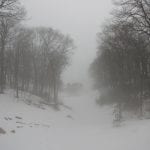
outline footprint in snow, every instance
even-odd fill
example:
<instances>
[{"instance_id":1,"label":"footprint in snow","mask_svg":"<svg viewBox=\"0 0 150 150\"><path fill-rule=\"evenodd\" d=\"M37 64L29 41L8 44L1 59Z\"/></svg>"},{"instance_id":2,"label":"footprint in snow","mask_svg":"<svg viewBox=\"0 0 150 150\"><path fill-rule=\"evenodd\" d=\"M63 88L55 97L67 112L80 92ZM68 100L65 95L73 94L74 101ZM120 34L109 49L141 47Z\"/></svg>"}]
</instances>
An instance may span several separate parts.
<instances>
[{"instance_id":1,"label":"footprint in snow","mask_svg":"<svg viewBox=\"0 0 150 150\"><path fill-rule=\"evenodd\" d=\"M17 116L14 118L21 120L22 120L22 117Z\"/></svg>"},{"instance_id":2,"label":"footprint in snow","mask_svg":"<svg viewBox=\"0 0 150 150\"><path fill-rule=\"evenodd\" d=\"M73 120L73 117L71 115L67 115L66 117Z\"/></svg>"},{"instance_id":3,"label":"footprint in snow","mask_svg":"<svg viewBox=\"0 0 150 150\"><path fill-rule=\"evenodd\" d=\"M14 130L9 131L14 134L17 132Z\"/></svg>"},{"instance_id":4,"label":"footprint in snow","mask_svg":"<svg viewBox=\"0 0 150 150\"><path fill-rule=\"evenodd\" d=\"M19 124L26 125L26 123L16 121L18 122L15 123Z\"/></svg>"},{"instance_id":5,"label":"footprint in snow","mask_svg":"<svg viewBox=\"0 0 150 150\"><path fill-rule=\"evenodd\" d=\"M4 129L0 128L0 134L6 134L6 131Z\"/></svg>"},{"instance_id":6,"label":"footprint in snow","mask_svg":"<svg viewBox=\"0 0 150 150\"><path fill-rule=\"evenodd\" d=\"M17 128L23 128L23 126L17 126Z\"/></svg>"},{"instance_id":7,"label":"footprint in snow","mask_svg":"<svg viewBox=\"0 0 150 150\"><path fill-rule=\"evenodd\" d=\"M11 120L13 119L9 117L5 117L3 118L7 121Z\"/></svg>"}]
</instances>

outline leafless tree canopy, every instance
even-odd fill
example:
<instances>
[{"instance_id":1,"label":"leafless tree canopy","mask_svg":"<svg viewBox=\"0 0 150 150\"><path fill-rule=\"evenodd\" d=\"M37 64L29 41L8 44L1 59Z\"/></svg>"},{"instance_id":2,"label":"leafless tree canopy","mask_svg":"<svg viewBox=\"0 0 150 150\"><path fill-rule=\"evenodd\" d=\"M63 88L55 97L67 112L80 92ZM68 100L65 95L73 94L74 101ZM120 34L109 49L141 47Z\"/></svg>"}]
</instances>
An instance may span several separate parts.
<instances>
[{"instance_id":1,"label":"leafless tree canopy","mask_svg":"<svg viewBox=\"0 0 150 150\"><path fill-rule=\"evenodd\" d=\"M98 103L103 104L117 104L119 111L119 117L121 120L121 111L128 109L136 110L141 117L143 113L142 109L144 101L150 97L150 52L149 50L150 46L149 42L150 36L150 0L118 0L114 2L115 8L113 12L113 17L110 23L104 26L103 31L98 33L98 48L97 57L92 64L90 70L95 82L95 88L101 91L101 95Z\"/></svg>"},{"instance_id":2,"label":"leafless tree canopy","mask_svg":"<svg viewBox=\"0 0 150 150\"><path fill-rule=\"evenodd\" d=\"M117 19L118 19L134 23L134 27L137 31L145 33L149 35L150 35L150 1L148 0L118 0L120 1L115 1L115 3L117 6L117 8L115 12Z\"/></svg>"},{"instance_id":3,"label":"leafless tree canopy","mask_svg":"<svg viewBox=\"0 0 150 150\"><path fill-rule=\"evenodd\" d=\"M65 35L58 31L51 28L42 27L36 28L28 28L20 24L23 19L25 18L26 12L24 8L18 0L1 0L0 3L0 50L1 48L0 55L0 92L3 93L7 85L8 86L16 90L16 97L19 97L19 90L27 91L35 94L44 98L49 102L53 102L56 106L58 103L58 94L60 87L62 83L61 79L61 75L65 68L69 62L69 57L70 53L73 48L73 40L69 36Z\"/></svg>"}]
</instances>

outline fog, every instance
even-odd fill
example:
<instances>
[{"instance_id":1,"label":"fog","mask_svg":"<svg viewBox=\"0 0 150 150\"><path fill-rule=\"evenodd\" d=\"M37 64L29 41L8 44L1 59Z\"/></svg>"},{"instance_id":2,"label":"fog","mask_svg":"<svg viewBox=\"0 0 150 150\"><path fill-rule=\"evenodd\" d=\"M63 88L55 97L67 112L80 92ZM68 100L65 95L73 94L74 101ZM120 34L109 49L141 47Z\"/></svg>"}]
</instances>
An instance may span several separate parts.
<instances>
[{"instance_id":1,"label":"fog","mask_svg":"<svg viewBox=\"0 0 150 150\"><path fill-rule=\"evenodd\" d=\"M46 26L55 28L66 34L68 34L74 39L74 43L76 47L73 52L70 62L70 66L66 70L63 75L63 79L65 83L70 82L79 82L86 83L89 81L89 77L88 72L89 66L95 57L96 55L96 49L97 45L96 40L96 33L101 30L100 27L103 22L108 19L112 6L111 0L55 0L22 0L27 10L28 16L27 24L31 26Z\"/></svg>"},{"instance_id":2,"label":"fog","mask_svg":"<svg viewBox=\"0 0 150 150\"><path fill-rule=\"evenodd\" d=\"M0 146L2 150L150 150L150 133L149 129L150 125L150 0L0 0L0 140ZM113 1L118 2L112 5Z\"/></svg>"}]
</instances>

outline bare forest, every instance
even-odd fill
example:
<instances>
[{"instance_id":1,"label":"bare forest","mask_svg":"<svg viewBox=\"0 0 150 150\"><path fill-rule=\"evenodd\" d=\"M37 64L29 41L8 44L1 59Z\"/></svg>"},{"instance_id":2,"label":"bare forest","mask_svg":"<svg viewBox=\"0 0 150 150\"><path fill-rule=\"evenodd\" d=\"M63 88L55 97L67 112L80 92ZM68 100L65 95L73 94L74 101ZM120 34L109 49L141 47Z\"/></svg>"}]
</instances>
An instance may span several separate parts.
<instances>
[{"instance_id":1,"label":"bare forest","mask_svg":"<svg viewBox=\"0 0 150 150\"><path fill-rule=\"evenodd\" d=\"M150 0L0 0L0 150L150 150L150 84Z\"/></svg>"}]
</instances>

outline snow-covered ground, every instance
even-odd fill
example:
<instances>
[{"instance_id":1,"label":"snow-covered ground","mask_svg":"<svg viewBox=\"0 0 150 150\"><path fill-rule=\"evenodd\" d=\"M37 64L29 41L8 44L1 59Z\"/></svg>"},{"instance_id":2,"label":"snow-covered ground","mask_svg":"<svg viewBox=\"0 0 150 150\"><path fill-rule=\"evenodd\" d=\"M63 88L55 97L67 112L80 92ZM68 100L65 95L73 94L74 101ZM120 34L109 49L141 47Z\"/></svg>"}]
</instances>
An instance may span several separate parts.
<instances>
[{"instance_id":1,"label":"snow-covered ground","mask_svg":"<svg viewBox=\"0 0 150 150\"><path fill-rule=\"evenodd\" d=\"M150 120L140 120L142 121L134 120L126 121L122 126L117 128L112 126L112 110L107 107L100 108L95 102L95 94L91 92L86 92L79 96L73 97L62 95L62 100L65 105L66 106L62 106L60 111L57 111L52 108L45 105L44 104L38 105L40 100L39 98L29 95L25 94L20 100L15 99L12 92L8 91L5 95L0 95L0 127L6 131L6 134L0 134L0 150L150 150Z\"/></svg>"}]
</instances>

